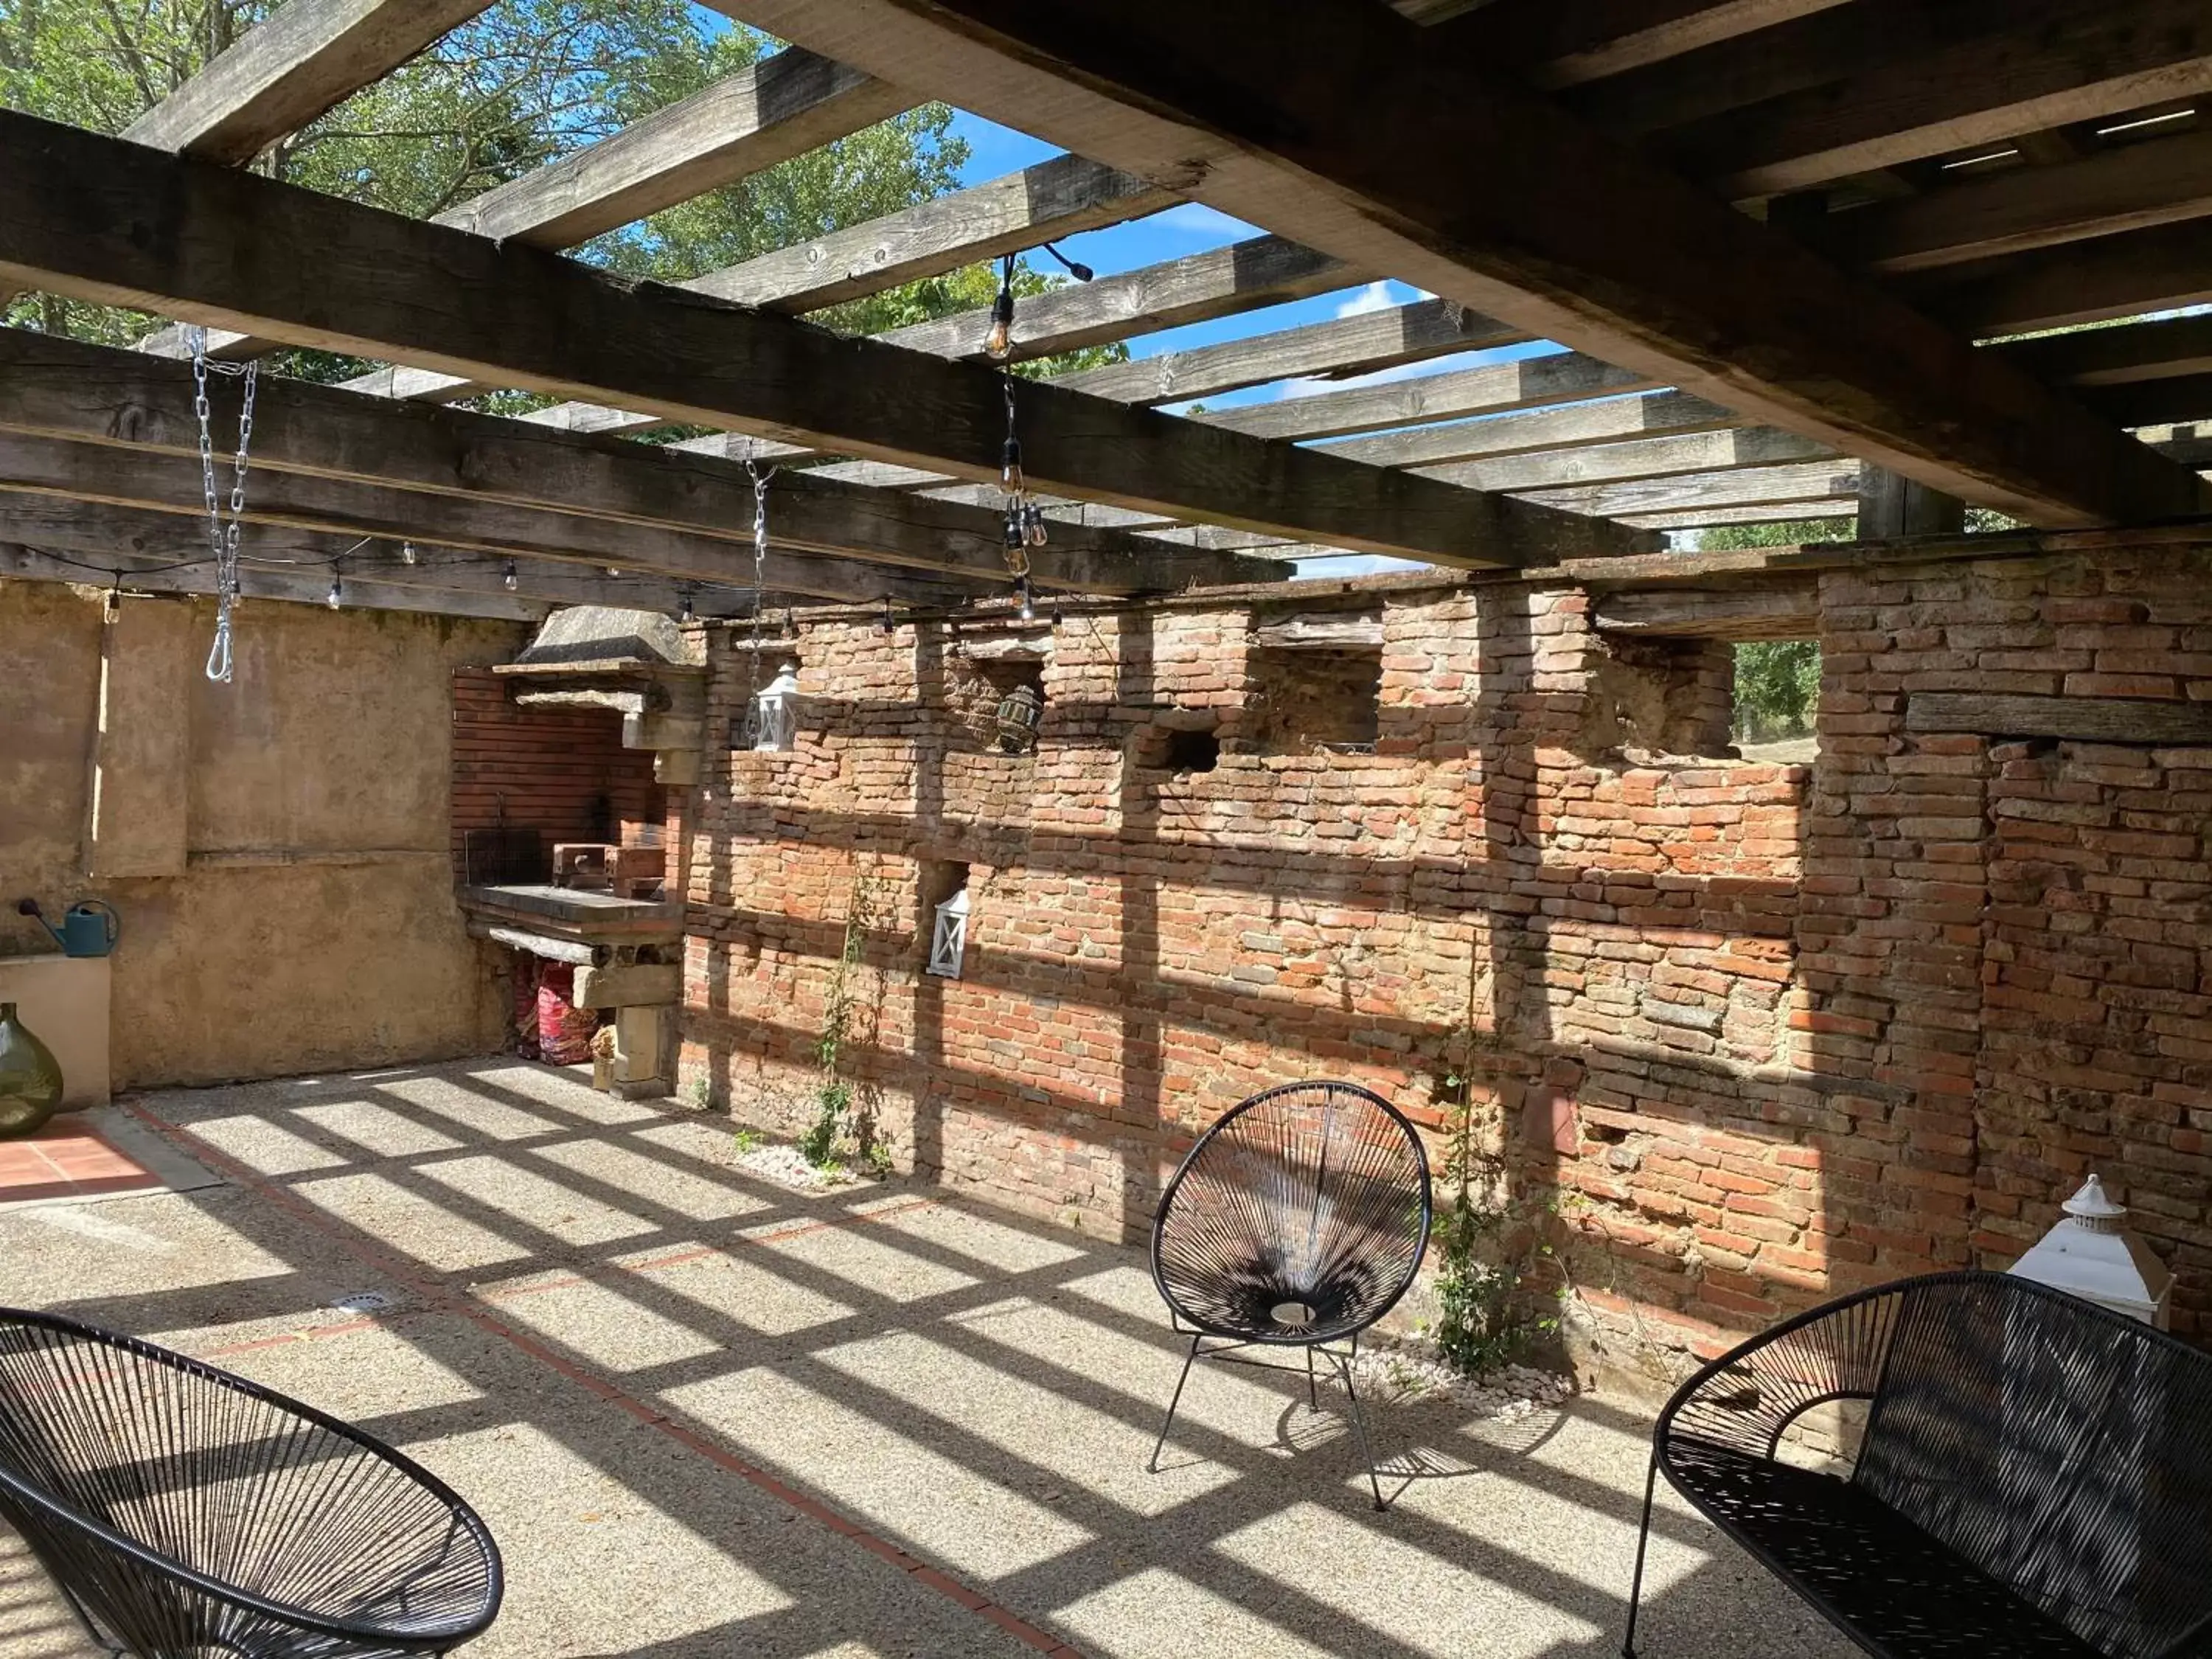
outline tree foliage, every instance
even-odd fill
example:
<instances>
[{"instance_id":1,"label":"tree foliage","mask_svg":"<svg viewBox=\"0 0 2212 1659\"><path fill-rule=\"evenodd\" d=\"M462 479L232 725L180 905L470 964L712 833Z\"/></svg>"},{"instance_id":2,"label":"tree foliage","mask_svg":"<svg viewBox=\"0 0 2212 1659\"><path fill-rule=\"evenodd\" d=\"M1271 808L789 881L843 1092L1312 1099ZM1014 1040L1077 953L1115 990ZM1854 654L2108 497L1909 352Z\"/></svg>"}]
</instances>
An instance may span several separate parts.
<instances>
[{"instance_id":1,"label":"tree foliage","mask_svg":"<svg viewBox=\"0 0 2212 1659\"><path fill-rule=\"evenodd\" d=\"M422 219L593 143L756 62L775 44L748 28L727 27L684 0L498 0L488 10L258 159L257 169L285 181ZM631 276L678 282L930 199L955 188L969 152L945 104L928 104L593 240L575 257ZM0 104L98 131L119 133L275 9L269 0L0 0ZM819 320L866 331L989 304L996 274L981 264L840 307ZM6 321L119 345L143 335L157 319L49 295L22 295L5 308ZM279 369L327 380L360 371L359 362L324 353L283 353ZM1017 291L1039 291L1050 282L1023 264Z\"/></svg>"},{"instance_id":2,"label":"tree foliage","mask_svg":"<svg viewBox=\"0 0 2212 1659\"><path fill-rule=\"evenodd\" d=\"M1740 642L1735 648L1734 735L1738 742L1763 742L1803 738L1814 731L1821 671L1819 646L1813 641L1763 641ZM1856 533L1856 519L1847 517L1717 527L1701 532L1700 548L1710 550L1790 546L1850 539Z\"/></svg>"}]
</instances>

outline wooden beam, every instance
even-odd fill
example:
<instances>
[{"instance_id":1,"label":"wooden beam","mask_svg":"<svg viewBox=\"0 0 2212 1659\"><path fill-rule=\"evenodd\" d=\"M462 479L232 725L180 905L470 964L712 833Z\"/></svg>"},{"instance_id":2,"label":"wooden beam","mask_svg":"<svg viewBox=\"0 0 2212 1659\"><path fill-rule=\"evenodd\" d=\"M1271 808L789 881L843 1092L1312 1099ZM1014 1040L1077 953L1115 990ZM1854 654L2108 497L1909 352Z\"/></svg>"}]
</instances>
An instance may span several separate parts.
<instances>
[{"instance_id":1,"label":"wooden beam","mask_svg":"<svg viewBox=\"0 0 2212 1659\"><path fill-rule=\"evenodd\" d=\"M1743 97L1744 104L1676 127L1654 141L1656 153L1683 172L1733 197L1752 197L1797 190L1884 167L2009 140L2014 135L2129 112L2151 103L2212 90L2212 19L2197 0L2125 0L2086 8L2071 0L1970 0L1935 7L1913 0L1864 0L1736 44L1756 86L1716 90L1715 64L1688 59L1678 68L1701 79L1689 95L1711 103ZM1601 98L1619 96L1620 82L1592 90Z\"/></svg>"},{"instance_id":2,"label":"wooden beam","mask_svg":"<svg viewBox=\"0 0 2212 1659\"><path fill-rule=\"evenodd\" d=\"M1955 534L1964 531L1966 520L1964 503L1876 466L1862 467L1858 495L1859 534L1866 539L1892 539L1933 534Z\"/></svg>"},{"instance_id":3,"label":"wooden beam","mask_svg":"<svg viewBox=\"0 0 2212 1659\"><path fill-rule=\"evenodd\" d=\"M1431 299L1231 341L1166 353L1078 372L1054 381L1068 389L1132 404L1152 405L1197 398L1301 375L1345 378L1464 351L1519 343L1530 337L1526 331L1449 302Z\"/></svg>"},{"instance_id":4,"label":"wooden beam","mask_svg":"<svg viewBox=\"0 0 2212 1659\"><path fill-rule=\"evenodd\" d=\"M1312 438L1370 431L1462 416L1498 413L1645 389L1651 384L1647 378L1572 351L1524 360L1389 381L1386 383L1203 413L1195 418L1263 437ZM1356 445L1327 446L1334 453L1369 459Z\"/></svg>"},{"instance_id":5,"label":"wooden beam","mask_svg":"<svg viewBox=\"0 0 2212 1659\"><path fill-rule=\"evenodd\" d=\"M2201 314L2156 319L2005 343L1987 348L2051 384L2085 386L2106 386L2212 372L2212 315Z\"/></svg>"},{"instance_id":6,"label":"wooden beam","mask_svg":"<svg viewBox=\"0 0 2212 1659\"><path fill-rule=\"evenodd\" d=\"M2212 374L2199 373L2081 387L2082 398L2122 425L2131 427L2193 422L2212 417Z\"/></svg>"},{"instance_id":7,"label":"wooden beam","mask_svg":"<svg viewBox=\"0 0 2212 1659\"><path fill-rule=\"evenodd\" d=\"M1028 297L1018 305L1009 362L1022 362L1281 303L1366 279L1324 255L1273 237L1261 238ZM950 359L986 362L985 341L994 321L988 307L890 331L871 337L882 343ZM558 405L531 417L572 429L640 431L656 424L650 416L594 406ZM409 398L465 396L483 388L413 370L348 384L383 395ZM804 451L769 452L772 459L794 459Z\"/></svg>"},{"instance_id":8,"label":"wooden beam","mask_svg":"<svg viewBox=\"0 0 2212 1659\"><path fill-rule=\"evenodd\" d=\"M211 596L215 591L214 574L210 567L179 568L164 562L122 558L111 555L78 560L45 548L20 545L0 538L0 577L106 586L119 586L132 592ZM526 622L539 620L552 607L549 603L514 595L478 596L420 587L398 587L379 582L364 582L353 586L341 602L360 609L405 611ZM240 574L240 590L246 599L326 605L331 578L326 571L307 575L259 566L243 566Z\"/></svg>"},{"instance_id":9,"label":"wooden beam","mask_svg":"<svg viewBox=\"0 0 2212 1659\"><path fill-rule=\"evenodd\" d=\"M1532 86L1552 89L1579 85L1668 60L1839 3L1842 0L1493 0L1446 23L1455 46L1476 51L1512 67Z\"/></svg>"},{"instance_id":10,"label":"wooden beam","mask_svg":"<svg viewBox=\"0 0 2212 1659\"><path fill-rule=\"evenodd\" d=\"M2197 219L1907 275L1899 284L1918 306L1966 333L1983 338L2128 317L2212 301L2212 220Z\"/></svg>"},{"instance_id":11,"label":"wooden beam","mask_svg":"<svg viewBox=\"0 0 2212 1659\"><path fill-rule=\"evenodd\" d=\"M680 286L725 300L792 313L823 308L975 262L1160 211L1178 199L1164 189L1079 156L1061 155L1022 170L813 240L777 250Z\"/></svg>"},{"instance_id":12,"label":"wooden beam","mask_svg":"<svg viewBox=\"0 0 2212 1659\"><path fill-rule=\"evenodd\" d=\"M1419 468L1422 474L1476 489L1516 492L1570 485L1616 483L1837 459L1833 451L1812 441L1774 428L1747 428L1662 437Z\"/></svg>"},{"instance_id":13,"label":"wooden beam","mask_svg":"<svg viewBox=\"0 0 2212 1659\"><path fill-rule=\"evenodd\" d=\"M1006 413L1002 376L986 368L828 333L796 320L617 280L542 250L504 245L15 113L0 112L0 277L331 349L408 360L421 366L800 444L988 480L1000 472ZM1623 542L1622 533L1399 474L1034 384L1021 392L1022 438L1030 476L1042 490L1368 550L1468 566L1547 561L1575 544Z\"/></svg>"},{"instance_id":14,"label":"wooden beam","mask_svg":"<svg viewBox=\"0 0 2212 1659\"><path fill-rule=\"evenodd\" d=\"M1817 580L1810 576L1783 581L1733 585L1711 588L1675 587L1602 592L1592 607L1591 623L1601 633L1743 641L1807 639L1819 633Z\"/></svg>"},{"instance_id":15,"label":"wooden beam","mask_svg":"<svg viewBox=\"0 0 2212 1659\"><path fill-rule=\"evenodd\" d=\"M752 581L750 555L729 541L453 496L433 498L414 492L309 475L269 471L251 480L243 520L279 528L471 550L499 557L535 557L741 586ZM26 493L150 510L198 520L204 513L199 471L193 462L108 446L0 436L0 493ZM941 600L985 589L982 578L927 580L887 568L812 555L772 551L766 562L767 586L823 599ZM1003 574L987 586L1004 586Z\"/></svg>"},{"instance_id":16,"label":"wooden beam","mask_svg":"<svg viewBox=\"0 0 2212 1659\"><path fill-rule=\"evenodd\" d=\"M1959 693L1916 692L1906 700L1905 726L1909 732L1936 733L1968 732L1998 737L2040 738L2103 743L2212 746L2212 705L2146 699L2048 696L1993 696Z\"/></svg>"},{"instance_id":17,"label":"wooden beam","mask_svg":"<svg viewBox=\"0 0 2212 1659\"><path fill-rule=\"evenodd\" d=\"M1778 503L1726 504L1670 512L1624 514L1619 521L1656 532L1672 534L1746 524L1816 520L1856 517L1856 497L1826 496L1809 501Z\"/></svg>"},{"instance_id":18,"label":"wooden beam","mask_svg":"<svg viewBox=\"0 0 2212 1659\"><path fill-rule=\"evenodd\" d=\"M1849 264L1888 272L1919 270L2212 216L2212 130L2107 148L2050 166L2020 167L1831 216L1818 246Z\"/></svg>"},{"instance_id":19,"label":"wooden beam","mask_svg":"<svg viewBox=\"0 0 2212 1659\"><path fill-rule=\"evenodd\" d=\"M514 420L443 408L396 406L339 389L264 375L258 393L253 466L568 514L602 520L618 542L630 526L720 538L749 550L753 492L743 466L688 449L571 436ZM141 355L22 331L0 330L0 431L118 445L180 459L198 454L190 374ZM1003 574L1002 512L845 486L791 471L772 485L772 517L778 544L999 582ZM1041 586L1113 595L1287 576L1287 566L1212 556L1178 556L1146 540L1112 531L1069 527L1031 556ZM442 508L427 498L415 512L434 525Z\"/></svg>"},{"instance_id":20,"label":"wooden beam","mask_svg":"<svg viewBox=\"0 0 2212 1659\"><path fill-rule=\"evenodd\" d=\"M289 0L128 127L123 136L132 143L239 166L250 161L270 143L312 122L356 91L386 74L485 8L483 0Z\"/></svg>"},{"instance_id":21,"label":"wooden beam","mask_svg":"<svg viewBox=\"0 0 2212 1659\"><path fill-rule=\"evenodd\" d=\"M1297 300L1370 281L1370 273L1279 237L1263 236L1084 283L1075 283L1018 302L1009 361L1024 361ZM875 337L884 343L944 357L981 359L992 319L988 307L904 327Z\"/></svg>"},{"instance_id":22,"label":"wooden beam","mask_svg":"<svg viewBox=\"0 0 2212 1659\"><path fill-rule=\"evenodd\" d=\"M1532 498L1559 508L1607 519L1704 511L1711 508L1798 502L1829 497L1851 497L1855 512L1860 468L1856 461L1811 463L1683 477L1581 486L1532 492Z\"/></svg>"},{"instance_id":23,"label":"wooden beam","mask_svg":"<svg viewBox=\"0 0 2212 1659\"><path fill-rule=\"evenodd\" d=\"M1590 445L1607 445L1653 436L1718 430L1738 426L1742 417L1705 399L1679 392L1664 391L1560 406L1325 446L1375 465L1433 465L1454 460L1539 453Z\"/></svg>"},{"instance_id":24,"label":"wooden beam","mask_svg":"<svg viewBox=\"0 0 2212 1659\"><path fill-rule=\"evenodd\" d=\"M1384 641L1382 615L1378 611L1349 612L1304 612L1267 622L1251 629L1250 644L1256 648L1273 650L1381 650Z\"/></svg>"},{"instance_id":25,"label":"wooden beam","mask_svg":"<svg viewBox=\"0 0 2212 1659\"><path fill-rule=\"evenodd\" d=\"M957 97L964 106L1155 180L1188 180L1192 197L1363 267L1392 275L1610 362L2034 523L2136 522L2197 511L2208 499L2199 481L2027 377L1993 363L1906 307L1595 131L1469 53L1441 51L1418 26L1364 0L1226 0L1200 9L1149 0L1070 0L1043 9L1006 0L718 0L758 25L863 67L896 64L902 84ZM1473 168L1446 158L1510 155L1514 166Z\"/></svg>"},{"instance_id":26,"label":"wooden beam","mask_svg":"<svg viewBox=\"0 0 2212 1659\"><path fill-rule=\"evenodd\" d=\"M601 234L753 174L899 113L912 101L890 84L795 47L776 53L586 146L440 214L435 222L489 237L556 249L580 245Z\"/></svg>"}]
</instances>

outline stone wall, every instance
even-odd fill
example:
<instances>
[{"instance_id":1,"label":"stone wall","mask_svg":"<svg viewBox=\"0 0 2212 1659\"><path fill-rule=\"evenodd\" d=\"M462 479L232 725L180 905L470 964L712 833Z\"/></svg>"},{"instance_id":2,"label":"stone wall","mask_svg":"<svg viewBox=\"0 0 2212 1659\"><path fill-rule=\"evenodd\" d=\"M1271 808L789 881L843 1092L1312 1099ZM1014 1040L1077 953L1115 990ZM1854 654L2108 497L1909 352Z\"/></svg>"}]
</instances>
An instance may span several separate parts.
<instances>
[{"instance_id":1,"label":"stone wall","mask_svg":"<svg viewBox=\"0 0 2212 1659\"><path fill-rule=\"evenodd\" d=\"M1047 713L1034 757L993 753L969 649L1006 629L802 618L797 655L820 720L792 756L728 753L726 733L743 710L744 652L714 642L708 772L692 814L684 1069L750 1119L790 1129L811 1115L811 1055L855 906L861 914L848 1068L901 1162L1028 1212L1115 1233L1140 1232L1175 1158L1218 1111L1267 1084L1323 1074L1370 1082L1437 1130L1465 1091L1526 1191L1550 1203L1593 1341L1698 1351L1834 1291L1931 1267L2010 1261L2093 1166L2181 1275L2178 1323L2201 1334L2212 1319L2212 1064L2205 1024L2206 753L1907 732L1910 696L1933 689L2212 700L2212 568L2203 556L2147 555L1865 567L1822 578L1823 750L1814 767L1749 764L1726 755L1725 645L1601 641L1570 586L1334 587L1310 602L1382 606L1384 631L1371 745L1300 745L1270 710L1285 676L1248 648L1252 605L1200 596L1137 612L1070 607L1042 665ZM927 905L963 864L974 907L963 977L926 975ZM1219 741L1212 769L1168 765L1172 733L1197 730Z\"/></svg>"},{"instance_id":2,"label":"stone wall","mask_svg":"<svg viewBox=\"0 0 2212 1659\"><path fill-rule=\"evenodd\" d=\"M449 866L450 680L453 669L511 658L523 636L514 624L253 601L240 611L234 682L211 685L200 672L214 626L210 602L126 597L109 623L100 594L55 584L7 581L0 593L0 951L53 950L52 941L13 911L17 896L37 896L52 913L87 894L109 898L123 917L113 965L112 1065L118 1086L203 1082L462 1054L497 1045L501 1008L490 964L465 936Z\"/></svg>"}]
</instances>

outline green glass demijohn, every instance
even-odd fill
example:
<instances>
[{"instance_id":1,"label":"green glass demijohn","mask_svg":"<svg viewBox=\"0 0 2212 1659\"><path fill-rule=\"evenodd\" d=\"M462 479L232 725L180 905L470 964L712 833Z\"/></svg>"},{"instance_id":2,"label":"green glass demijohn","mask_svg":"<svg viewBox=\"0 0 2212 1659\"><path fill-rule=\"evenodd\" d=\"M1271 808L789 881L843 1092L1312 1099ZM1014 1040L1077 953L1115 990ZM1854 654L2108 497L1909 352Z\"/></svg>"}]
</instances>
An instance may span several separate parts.
<instances>
[{"instance_id":1,"label":"green glass demijohn","mask_svg":"<svg viewBox=\"0 0 2212 1659\"><path fill-rule=\"evenodd\" d=\"M0 1001L0 1139L23 1137L34 1133L50 1120L61 1103L64 1085L61 1069L51 1050L20 1021L15 1003Z\"/></svg>"}]
</instances>

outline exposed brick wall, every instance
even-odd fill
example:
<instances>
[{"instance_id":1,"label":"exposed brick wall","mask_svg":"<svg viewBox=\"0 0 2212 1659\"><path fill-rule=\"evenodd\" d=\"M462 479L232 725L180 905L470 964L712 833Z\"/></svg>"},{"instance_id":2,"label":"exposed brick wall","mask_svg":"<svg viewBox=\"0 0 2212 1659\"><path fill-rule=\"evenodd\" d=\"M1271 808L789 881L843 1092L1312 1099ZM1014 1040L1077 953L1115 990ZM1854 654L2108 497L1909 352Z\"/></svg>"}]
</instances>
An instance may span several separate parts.
<instances>
[{"instance_id":1,"label":"exposed brick wall","mask_svg":"<svg viewBox=\"0 0 2212 1659\"><path fill-rule=\"evenodd\" d=\"M793 756L712 753L692 806L684 1065L752 1119L790 1127L809 1115L810 1055L856 890L872 899L848 1065L904 1162L1018 1207L1111 1231L1141 1230L1175 1158L1218 1112L1267 1084L1323 1074L1370 1082L1433 1129L1444 1124L1461 1076L1526 1187L1555 1193L1567 1257L1597 1336L1699 1348L1851 1285L1953 1262L2008 1263L2094 1163L2182 1275L2181 1323L2207 1328L2212 1066L2200 933L2212 886L2203 831L2212 757L1905 733L1905 701L1917 689L2211 696L2212 570L2162 550L2163 574L2038 560L1826 577L1822 757L1812 769L1726 759L1725 647L1600 641L1580 592L1505 584L1387 592L1375 753L1265 753L1247 606L1197 601L1130 615L1071 611L1045 665L1046 720L1034 757L988 752L957 641L940 629L802 619L802 681L820 716ZM925 867L965 861L974 903L964 977L923 975ZM1167 771L1165 732L1199 723L1224 739L1212 771ZM742 711L743 653L718 641L708 659L715 719ZM2106 583L2154 596L2093 616Z\"/></svg>"},{"instance_id":2,"label":"exposed brick wall","mask_svg":"<svg viewBox=\"0 0 2212 1659\"><path fill-rule=\"evenodd\" d=\"M457 873L461 872L465 836L469 830L500 827L540 830L548 842L592 839L608 827L623 840L636 841L638 827L663 822L663 789L654 782L653 753L622 745L622 715L610 709L520 707L511 700L509 678L478 667L457 671L453 681L453 853Z\"/></svg>"}]
</instances>

